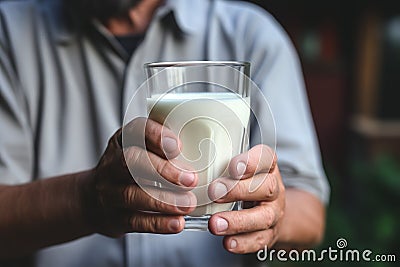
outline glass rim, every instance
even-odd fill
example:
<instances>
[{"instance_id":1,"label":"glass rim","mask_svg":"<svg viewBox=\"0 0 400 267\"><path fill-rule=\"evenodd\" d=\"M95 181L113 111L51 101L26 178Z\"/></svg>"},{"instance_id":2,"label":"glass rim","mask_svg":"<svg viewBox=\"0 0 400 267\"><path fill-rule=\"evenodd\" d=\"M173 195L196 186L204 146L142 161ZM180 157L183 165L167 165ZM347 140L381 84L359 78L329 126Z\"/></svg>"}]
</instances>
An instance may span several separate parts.
<instances>
[{"instance_id":1,"label":"glass rim","mask_svg":"<svg viewBox=\"0 0 400 267\"><path fill-rule=\"evenodd\" d=\"M250 66L250 62L244 61L172 61L170 62L167 61L163 62L155 62L145 63L144 66L147 70L149 68L154 68L165 67L163 68L172 67L184 67L208 65L221 66L239 66L248 67Z\"/></svg>"}]
</instances>

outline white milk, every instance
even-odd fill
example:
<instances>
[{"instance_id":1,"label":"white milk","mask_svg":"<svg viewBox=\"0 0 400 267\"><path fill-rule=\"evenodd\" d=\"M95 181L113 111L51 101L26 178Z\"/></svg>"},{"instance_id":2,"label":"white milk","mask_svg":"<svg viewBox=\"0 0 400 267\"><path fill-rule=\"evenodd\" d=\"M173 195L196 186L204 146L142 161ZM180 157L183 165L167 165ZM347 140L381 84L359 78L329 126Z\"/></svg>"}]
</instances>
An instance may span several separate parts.
<instances>
[{"instance_id":1,"label":"white milk","mask_svg":"<svg viewBox=\"0 0 400 267\"><path fill-rule=\"evenodd\" d=\"M212 180L219 177L228 175L228 165L231 158L241 153L242 147L246 148L247 144L247 129L250 115L249 98L243 98L233 93L225 92L227 93L182 93L162 95L155 95L151 98L147 99L149 118L159 122L165 125L177 134L183 143L182 152L178 159L183 162L190 165L197 171L199 178L199 182L197 187L193 191L196 195L199 206L191 215L198 216L209 214L213 214L217 212L231 209L233 204L229 203L225 204L220 204L212 203L208 196L207 191L208 186Z\"/></svg>"}]
</instances>

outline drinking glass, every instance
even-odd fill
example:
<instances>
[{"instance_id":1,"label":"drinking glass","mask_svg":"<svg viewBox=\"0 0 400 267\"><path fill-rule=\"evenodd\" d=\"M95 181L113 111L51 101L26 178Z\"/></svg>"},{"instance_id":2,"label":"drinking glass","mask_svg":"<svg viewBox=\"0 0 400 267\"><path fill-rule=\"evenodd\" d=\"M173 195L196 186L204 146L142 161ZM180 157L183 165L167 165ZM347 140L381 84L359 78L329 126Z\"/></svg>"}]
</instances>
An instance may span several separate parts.
<instances>
[{"instance_id":1,"label":"drinking glass","mask_svg":"<svg viewBox=\"0 0 400 267\"><path fill-rule=\"evenodd\" d=\"M191 190L196 195L197 205L194 211L185 217L185 230L207 230L209 217L214 213L236 209L240 209L242 203L215 203L209 193L209 186L217 177L229 177L228 165L232 158L248 149L250 109L250 63L246 62L224 61L184 61L180 62L161 62L144 64L147 77L147 109L149 118L158 122L172 130L182 141L181 154L175 159L170 159L173 164L184 171L194 172L198 175L199 181L197 186ZM235 182L229 190L235 185L239 178L231 177Z\"/></svg>"}]
</instances>

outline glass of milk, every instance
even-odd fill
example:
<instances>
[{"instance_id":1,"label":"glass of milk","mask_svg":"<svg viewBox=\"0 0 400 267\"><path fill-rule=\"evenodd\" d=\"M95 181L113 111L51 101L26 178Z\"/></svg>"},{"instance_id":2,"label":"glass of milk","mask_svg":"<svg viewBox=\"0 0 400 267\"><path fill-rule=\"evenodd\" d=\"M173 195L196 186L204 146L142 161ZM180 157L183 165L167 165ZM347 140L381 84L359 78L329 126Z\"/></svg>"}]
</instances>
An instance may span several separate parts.
<instances>
[{"instance_id":1,"label":"glass of milk","mask_svg":"<svg viewBox=\"0 0 400 267\"><path fill-rule=\"evenodd\" d=\"M249 124L250 112L250 64L246 62L220 61L186 61L181 62L161 62L144 64L147 76L147 103L148 117L168 127L179 137L182 142L181 154L175 159L170 159L173 164L184 171L196 172L199 179L198 186L191 191L196 195L197 201L196 209L189 216L185 216L185 229L198 230L207 230L209 217L214 213L236 209L240 209L241 203L229 203L219 204L210 199L208 192L208 187L213 180L219 177L229 177L228 166L232 158L248 149ZM163 186L168 189L173 186Z\"/></svg>"}]
</instances>

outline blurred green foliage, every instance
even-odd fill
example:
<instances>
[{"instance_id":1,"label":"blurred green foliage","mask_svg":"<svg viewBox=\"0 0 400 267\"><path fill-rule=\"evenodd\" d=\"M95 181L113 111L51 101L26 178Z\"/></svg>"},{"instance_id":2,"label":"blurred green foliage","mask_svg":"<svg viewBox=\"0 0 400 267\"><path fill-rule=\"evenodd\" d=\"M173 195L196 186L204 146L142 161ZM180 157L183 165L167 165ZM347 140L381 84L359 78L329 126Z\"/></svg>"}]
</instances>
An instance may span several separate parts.
<instances>
[{"instance_id":1,"label":"blurred green foliage","mask_svg":"<svg viewBox=\"0 0 400 267\"><path fill-rule=\"evenodd\" d=\"M321 250L330 248L337 249L336 243L339 238L347 239L347 246L343 251L347 249L356 249L362 252L367 249L372 250L371 259L377 254L396 255L396 262L379 262L375 261L367 262L343 262L326 260L322 262L278 262L276 258L270 266L358 266L383 267L400 266L400 166L399 161L389 155L380 155L373 159L352 159L349 163L347 175L338 175L333 168L326 167L331 186L331 198L327 213L327 224L324 242L316 250L318 254Z\"/></svg>"}]
</instances>

